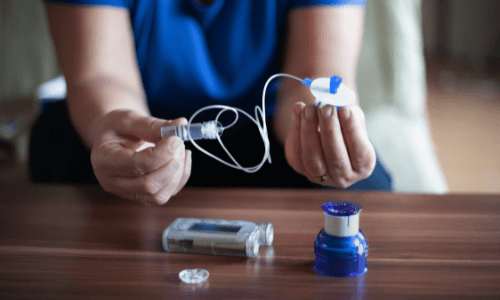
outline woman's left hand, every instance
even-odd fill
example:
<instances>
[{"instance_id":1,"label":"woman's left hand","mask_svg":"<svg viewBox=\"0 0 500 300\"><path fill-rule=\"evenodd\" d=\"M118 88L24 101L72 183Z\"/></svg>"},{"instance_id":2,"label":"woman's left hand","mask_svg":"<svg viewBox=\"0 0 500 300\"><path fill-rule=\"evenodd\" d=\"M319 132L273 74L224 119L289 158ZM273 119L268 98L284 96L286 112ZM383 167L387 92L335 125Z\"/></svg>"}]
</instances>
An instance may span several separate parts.
<instances>
[{"instance_id":1,"label":"woman's left hand","mask_svg":"<svg viewBox=\"0 0 500 300\"><path fill-rule=\"evenodd\" d=\"M287 161L294 170L307 177L310 181L321 185L342 188L346 188L357 182L370 176L374 169L376 162L376 155L373 146L367 136L364 113L358 105L341 107L337 110L330 104L320 108L300 102L294 105L292 115L292 129L285 140L285 153Z\"/></svg>"}]
</instances>

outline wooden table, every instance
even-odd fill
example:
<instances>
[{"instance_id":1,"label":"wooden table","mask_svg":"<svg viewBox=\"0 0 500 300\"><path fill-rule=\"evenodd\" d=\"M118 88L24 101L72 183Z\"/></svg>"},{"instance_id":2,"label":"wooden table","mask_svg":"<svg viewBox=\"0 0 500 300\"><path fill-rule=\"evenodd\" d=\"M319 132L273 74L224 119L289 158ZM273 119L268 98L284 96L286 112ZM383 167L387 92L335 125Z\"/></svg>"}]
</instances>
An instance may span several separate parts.
<instances>
[{"instance_id":1,"label":"wooden table","mask_svg":"<svg viewBox=\"0 0 500 300\"><path fill-rule=\"evenodd\" d=\"M409 195L378 193L363 193L310 190L235 190L186 189L163 207L147 207L126 203L103 192L98 187L78 188L67 186L9 186L0 184L0 299L42 298L47 299L197 299L395 299L420 298L457 299L500 298L500 195ZM255 258L169 253L162 251L160 241L163 230L178 217L187 217L272 222L276 231L273 247L261 247L259 256ZM368 271L365 275L353 278L333 278L316 275L312 269L314 259L313 244L324 223L324 216L320 207L322 203L341 200L356 202L363 206L360 225L369 242ZM209 281L199 285L182 284L178 276L179 272L190 268L201 268L210 271Z\"/></svg>"}]
</instances>

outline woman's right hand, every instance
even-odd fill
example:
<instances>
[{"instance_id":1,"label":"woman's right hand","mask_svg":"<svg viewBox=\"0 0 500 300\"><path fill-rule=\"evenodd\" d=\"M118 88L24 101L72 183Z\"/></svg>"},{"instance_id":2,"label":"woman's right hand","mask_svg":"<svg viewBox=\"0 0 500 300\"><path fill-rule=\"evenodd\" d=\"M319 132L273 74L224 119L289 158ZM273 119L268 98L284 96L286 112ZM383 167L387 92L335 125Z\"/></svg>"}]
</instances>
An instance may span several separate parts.
<instances>
[{"instance_id":1,"label":"woman's right hand","mask_svg":"<svg viewBox=\"0 0 500 300\"><path fill-rule=\"evenodd\" d=\"M95 175L103 189L120 197L145 204L153 204L160 205L164 204L174 195L182 189L190 177L191 167L191 151L185 149L183 141L175 136L161 140L161 127L188 124L185 118L168 121L148 116L144 116L130 110L114 110L100 118L96 123L97 129L91 153L91 161Z\"/></svg>"}]
</instances>

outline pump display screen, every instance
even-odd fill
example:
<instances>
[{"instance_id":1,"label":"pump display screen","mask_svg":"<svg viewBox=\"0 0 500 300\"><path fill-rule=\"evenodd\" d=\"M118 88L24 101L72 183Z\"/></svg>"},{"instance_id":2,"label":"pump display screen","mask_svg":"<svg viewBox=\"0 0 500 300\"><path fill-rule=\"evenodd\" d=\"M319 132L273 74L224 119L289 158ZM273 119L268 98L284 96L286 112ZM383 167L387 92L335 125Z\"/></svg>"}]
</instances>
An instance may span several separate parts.
<instances>
[{"instance_id":1,"label":"pump display screen","mask_svg":"<svg viewBox=\"0 0 500 300\"><path fill-rule=\"evenodd\" d=\"M194 223L189 229L189 230L198 231L202 231L221 232L236 233L243 227L239 226L221 225L202 223Z\"/></svg>"}]
</instances>

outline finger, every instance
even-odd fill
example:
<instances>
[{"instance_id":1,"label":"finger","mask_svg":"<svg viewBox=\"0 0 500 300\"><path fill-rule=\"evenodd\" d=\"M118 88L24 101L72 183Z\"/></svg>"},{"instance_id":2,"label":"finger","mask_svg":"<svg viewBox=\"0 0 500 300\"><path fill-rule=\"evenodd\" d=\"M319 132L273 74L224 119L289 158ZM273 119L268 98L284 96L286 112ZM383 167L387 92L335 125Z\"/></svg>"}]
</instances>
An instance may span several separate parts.
<instances>
[{"instance_id":1,"label":"finger","mask_svg":"<svg viewBox=\"0 0 500 300\"><path fill-rule=\"evenodd\" d=\"M301 139L302 163L307 174L313 177L319 177L325 175L327 171L323 156L323 152L321 144L320 137L318 130L318 119L316 106L308 105L303 110L301 118Z\"/></svg>"},{"instance_id":2,"label":"finger","mask_svg":"<svg viewBox=\"0 0 500 300\"><path fill-rule=\"evenodd\" d=\"M292 112L292 126L291 131L286 141L285 150L285 156L290 166L297 172L304 175L304 168L302 163L301 136L301 117L302 111L306 104L299 102L294 105Z\"/></svg>"},{"instance_id":3,"label":"finger","mask_svg":"<svg viewBox=\"0 0 500 300\"><path fill-rule=\"evenodd\" d=\"M352 167L355 172L360 174L364 177L368 177L375 165L376 160L373 146L369 140L365 129L362 124L364 121L364 115L360 108L356 106L357 107L344 107L339 110L339 118L344 139Z\"/></svg>"},{"instance_id":4,"label":"finger","mask_svg":"<svg viewBox=\"0 0 500 300\"><path fill-rule=\"evenodd\" d=\"M96 167L100 167L103 171L110 176L119 177L138 177L158 169L165 165L171 158L184 144L182 140L175 135L157 143L155 147L150 147L138 152L132 149L123 148L119 144L105 145L92 157L93 163Z\"/></svg>"},{"instance_id":5,"label":"finger","mask_svg":"<svg viewBox=\"0 0 500 300\"><path fill-rule=\"evenodd\" d=\"M183 178L185 166L179 167L174 175L174 179L161 189L154 195L149 195L143 196L146 202L161 205L167 203L169 199L179 191L179 187ZM184 165L186 151L184 151L184 159L183 163Z\"/></svg>"},{"instance_id":6,"label":"finger","mask_svg":"<svg viewBox=\"0 0 500 300\"><path fill-rule=\"evenodd\" d=\"M192 153L190 150L186 150L185 157L184 168L184 172L183 174L180 182L179 185L173 195L176 195L186 184L191 174L192 158Z\"/></svg>"},{"instance_id":7,"label":"finger","mask_svg":"<svg viewBox=\"0 0 500 300\"><path fill-rule=\"evenodd\" d=\"M116 113L121 115L116 116L117 121L112 124L113 130L120 135L127 136L133 136L145 141L155 143L159 142L161 139L161 127L183 125L187 124L187 120L183 118L176 119L171 121L160 119L153 117L140 115L132 111L124 111Z\"/></svg>"},{"instance_id":8,"label":"finger","mask_svg":"<svg viewBox=\"0 0 500 300\"><path fill-rule=\"evenodd\" d=\"M338 116L338 112L332 105L326 105L320 109L320 129L321 141L323 149L323 153L327 164L328 173L333 181L335 182L336 186L343 187L348 183L343 180L352 177L352 168L350 163L349 154L347 150Z\"/></svg>"},{"instance_id":9,"label":"finger","mask_svg":"<svg viewBox=\"0 0 500 300\"><path fill-rule=\"evenodd\" d=\"M138 195L142 195L143 199L149 203L156 202L155 196L161 191L165 194L172 195L175 191L182 177L184 171L185 151L184 149L180 149L163 167L150 173L134 178L119 177L114 179L113 185L116 190L123 194Z\"/></svg>"}]
</instances>

